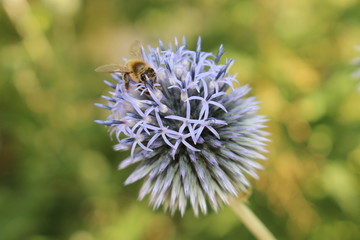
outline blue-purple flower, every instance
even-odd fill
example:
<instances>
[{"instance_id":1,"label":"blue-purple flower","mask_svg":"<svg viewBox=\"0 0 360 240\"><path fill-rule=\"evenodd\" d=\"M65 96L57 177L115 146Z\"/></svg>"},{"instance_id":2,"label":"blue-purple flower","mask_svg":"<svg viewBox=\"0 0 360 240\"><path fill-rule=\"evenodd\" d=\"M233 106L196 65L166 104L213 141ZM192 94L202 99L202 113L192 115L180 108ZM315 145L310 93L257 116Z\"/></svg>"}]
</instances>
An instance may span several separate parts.
<instances>
[{"instance_id":1,"label":"blue-purple flower","mask_svg":"<svg viewBox=\"0 0 360 240\"><path fill-rule=\"evenodd\" d=\"M118 143L114 146L114 150L130 150L131 156L121 162L120 169L136 163L137 167L127 179L125 185L143 179L143 183L139 196L140 200L149 194L150 204L156 209L162 205L173 213L178 209L184 214L187 204L190 203L196 216L200 211L206 214L209 206L216 211L222 204L239 195L248 191L251 186L249 177L258 178L257 171L263 167L254 159L264 159L265 145L267 132L263 132L265 117L257 114L259 108L257 100L253 97L246 97L250 89L248 86L233 88L237 80L228 70L234 60L227 59L224 64L220 64L220 59L224 52L222 44L216 54L201 51L201 37L198 41L196 51L187 49L185 37L180 45L175 38L175 45L168 48L160 41L160 48L149 47L147 51L142 47L142 58L156 71L159 87L133 82L131 90L125 90L122 74L112 74L116 84L105 81L113 90L109 96L102 96L109 102L105 105L95 104L110 111L108 120L95 122L109 126L110 134L115 136Z\"/></svg>"}]
</instances>

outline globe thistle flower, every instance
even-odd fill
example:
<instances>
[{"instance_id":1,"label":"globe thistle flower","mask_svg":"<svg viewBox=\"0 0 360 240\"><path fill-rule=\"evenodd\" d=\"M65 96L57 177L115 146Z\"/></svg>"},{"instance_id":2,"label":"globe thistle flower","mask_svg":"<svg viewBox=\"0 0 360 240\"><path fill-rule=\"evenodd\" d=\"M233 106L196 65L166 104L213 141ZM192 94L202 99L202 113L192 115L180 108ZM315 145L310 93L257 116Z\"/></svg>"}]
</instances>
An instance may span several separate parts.
<instances>
[{"instance_id":1,"label":"globe thistle flower","mask_svg":"<svg viewBox=\"0 0 360 240\"><path fill-rule=\"evenodd\" d=\"M99 120L95 122L108 126L111 135L115 136L118 143L114 146L114 150L130 150L131 155L120 163L119 170L138 163L136 168L124 183L129 185L143 178L143 182L139 195L140 200L149 194L150 204L156 209L162 205L173 214L178 209L182 216L189 202L196 216L200 211L206 215L209 206L216 211L223 203L228 204L229 200L248 191L251 186L249 177L258 178L257 170L262 169L262 165L253 159L265 159L262 153L266 152L264 147L267 140L264 128L265 117L256 114L259 108L257 100L253 97L245 97L250 90L249 86L233 87L237 77L227 72L234 60L228 58L224 64L219 63L224 51L222 44L216 54L201 51L201 38L198 39L196 51L188 50L185 37L180 45L175 38L175 47L170 44L167 49L160 40L160 48L141 49L143 59L157 72L157 84L147 84L132 82L129 90L125 89L122 74L111 74L117 83L104 82L113 89L109 96L102 96L109 102L105 105L95 104L110 111L108 119L104 121Z\"/></svg>"}]
</instances>

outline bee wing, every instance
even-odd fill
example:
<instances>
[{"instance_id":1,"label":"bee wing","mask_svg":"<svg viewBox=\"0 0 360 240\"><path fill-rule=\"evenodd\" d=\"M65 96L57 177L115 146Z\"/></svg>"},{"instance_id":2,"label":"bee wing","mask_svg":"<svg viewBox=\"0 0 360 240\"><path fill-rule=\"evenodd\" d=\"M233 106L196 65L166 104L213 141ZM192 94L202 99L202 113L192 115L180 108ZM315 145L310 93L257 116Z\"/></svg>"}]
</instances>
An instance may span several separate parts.
<instances>
[{"instance_id":1,"label":"bee wing","mask_svg":"<svg viewBox=\"0 0 360 240\"><path fill-rule=\"evenodd\" d=\"M139 43L141 42L137 40L133 42L130 47L130 52L129 52L131 57L135 59L138 59L143 60L143 56L141 51L142 47L141 43Z\"/></svg>"},{"instance_id":2,"label":"bee wing","mask_svg":"<svg viewBox=\"0 0 360 240\"><path fill-rule=\"evenodd\" d=\"M106 64L108 65L103 65L95 69L96 72L105 73L110 73L119 72L124 73L128 73L132 72L126 67L118 64Z\"/></svg>"}]
</instances>

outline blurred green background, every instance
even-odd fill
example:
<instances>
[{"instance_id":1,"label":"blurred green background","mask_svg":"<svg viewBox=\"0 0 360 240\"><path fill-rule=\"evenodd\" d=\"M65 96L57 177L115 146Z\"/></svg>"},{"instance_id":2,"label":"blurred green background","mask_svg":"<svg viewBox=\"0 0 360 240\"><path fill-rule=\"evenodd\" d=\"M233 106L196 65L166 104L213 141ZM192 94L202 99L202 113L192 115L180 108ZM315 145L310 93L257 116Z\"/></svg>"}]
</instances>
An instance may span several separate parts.
<instances>
[{"instance_id":1,"label":"blurred green background","mask_svg":"<svg viewBox=\"0 0 360 240\"><path fill-rule=\"evenodd\" d=\"M255 239L227 207L197 218L188 210L183 218L151 209L145 201L136 201L141 182L127 187L122 184L133 168L117 172L117 165L128 153L114 152L106 128L93 123L93 119L105 119L107 111L93 107L93 102L105 102L99 98L110 89L101 81L111 77L93 72L96 67L105 63L120 62L122 57L128 56L128 49L132 41L141 40L143 44L157 46L157 40L172 41L174 37L187 36L190 47L194 49L197 37L202 35L204 51L215 51L222 42L227 52L225 56L237 59L231 70L242 84L248 83L253 87L252 94L261 99L262 113L268 116L272 142L269 146L268 161L259 181L254 181L254 190L249 202L250 207L279 239L304 239L351 240L360 239L360 93L356 91L356 82L350 79L351 72L355 70L349 63L356 56L355 45L360 43L360 3L355 0L273 0L178 1L170 0L115 1L65 0L1 0L0 15L0 239L9 240L93 240L232 239Z\"/></svg>"}]
</instances>

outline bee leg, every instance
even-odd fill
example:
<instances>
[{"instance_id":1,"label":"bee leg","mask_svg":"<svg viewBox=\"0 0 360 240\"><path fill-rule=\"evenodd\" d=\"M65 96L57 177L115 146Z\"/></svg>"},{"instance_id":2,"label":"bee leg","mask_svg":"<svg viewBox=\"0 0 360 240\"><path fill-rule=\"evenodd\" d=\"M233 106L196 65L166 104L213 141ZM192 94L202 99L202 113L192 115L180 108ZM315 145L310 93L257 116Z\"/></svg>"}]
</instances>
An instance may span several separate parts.
<instances>
[{"instance_id":1,"label":"bee leg","mask_svg":"<svg viewBox=\"0 0 360 240\"><path fill-rule=\"evenodd\" d=\"M148 97L150 95L149 90L148 90L150 85L149 85L147 81L145 80L146 81L141 81L142 85L143 83L144 88L144 92Z\"/></svg>"},{"instance_id":2,"label":"bee leg","mask_svg":"<svg viewBox=\"0 0 360 240\"><path fill-rule=\"evenodd\" d=\"M125 89L128 90L129 90L130 84L129 74L124 74L123 77L123 79L125 83Z\"/></svg>"},{"instance_id":3,"label":"bee leg","mask_svg":"<svg viewBox=\"0 0 360 240\"><path fill-rule=\"evenodd\" d=\"M147 80L143 83L146 85L152 88L153 86L152 82L149 80Z\"/></svg>"},{"instance_id":4,"label":"bee leg","mask_svg":"<svg viewBox=\"0 0 360 240\"><path fill-rule=\"evenodd\" d=\"M153 81L154 86L157 82L157 78L156 76L153 80ZM162 90L162 86L159 85L155 87L158 88L156 89Z\"/></svg>"},{"instance_id":5,"label":"bee leg","mask_svg":"<svg viewBox=\"0 0 360 240\"><path fill-rule=\"evenodd\" d=\"M151 85L154 89L154 87L160 90L162 90L162 86L161 86L157 84L156 86L157 81L156 83L156 79L154 79L151 83Z\"/></svg>"},{"instance_id":6,"label":"bee leg","mask_svg":"<svg viewBox=\"0 0 360 240\"><path fill-rule=\"evenodd\" d=\"M162 87L160 86L155 86L156 82L156 79L152 80L154 81L149 80L145 81L144 84L146 87L146 84L152 88L153 89L155 87L160 90L162 90Z\"/></svg>"}]
</instances>

